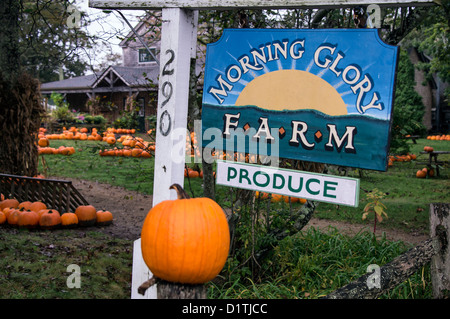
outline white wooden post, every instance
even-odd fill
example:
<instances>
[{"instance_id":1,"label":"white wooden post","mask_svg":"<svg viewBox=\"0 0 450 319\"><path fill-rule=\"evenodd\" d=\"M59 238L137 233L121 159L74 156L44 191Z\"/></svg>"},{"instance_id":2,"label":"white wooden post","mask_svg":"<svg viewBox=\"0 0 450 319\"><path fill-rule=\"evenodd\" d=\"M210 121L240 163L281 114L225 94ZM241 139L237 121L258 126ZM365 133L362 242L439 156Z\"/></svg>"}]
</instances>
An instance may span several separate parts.
<instances>
[{"instance_id":1,"label":"white wooden post","mask_svg":"<svg viewBox=\"0 0 450 319\"><path fill-rule=\"evenodd\" d=\"M162 26L159 87L157 117L155 160L154 175L153 206L165 200L177 198L175 192L168 189L173 183L184 184L185 146L186 136L188 105L190 69L190 61L196 50L198 12L176 8L162 9ZM139 240L134 242L132 289L131 299L156 299L156 286L149 289L144 296L137 293L138 287L145 281L151 278L152 274L143 260Z\"/></svg>"},{"instance_id":2,"label":"white wooden post","mask_svg":"<svg viewBox=\"0 0 450 319\"><path fill-rule=\"evenodd\" d=\"M185 148L187 121L189 88L191 49L193 45L193 34L196 38L196 28L198 16L197 12L176 8L162 9L162 32L160 62L161 69L160 73L157 118L156 144L155 155L154 185L153 194L153 206L164 200L177 198L175 192L168 189L174 182L183 186L184 182Z\"/></svg>"},{"instance_id":3,"label":"white wooden post","mask_svg":"<svg viewBox=\"0 0 450 319\"><path fill-rule=\"evenodd\" d=\"M133 255L132 278L132 284L131 299L156 299L157 293L156 289L156 285L151 287L147 289L144 295L138 294L138 287L153 276L151 272L146 265L142 257L141 248L141 239L137 239L139 240L134 241L133 248Z\"/></svg>"}]
</instances>

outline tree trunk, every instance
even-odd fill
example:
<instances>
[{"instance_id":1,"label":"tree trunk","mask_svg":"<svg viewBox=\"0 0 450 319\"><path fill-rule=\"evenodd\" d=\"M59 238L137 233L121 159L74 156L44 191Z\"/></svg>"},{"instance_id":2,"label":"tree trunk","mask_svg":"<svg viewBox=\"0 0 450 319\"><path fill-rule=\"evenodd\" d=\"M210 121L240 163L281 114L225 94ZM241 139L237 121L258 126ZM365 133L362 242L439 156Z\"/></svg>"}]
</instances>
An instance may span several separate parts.
<instances>
[{"instance_id":1,"label":"tree trunk","mask_svg":"<svg viewBox=\"0 0 450 319\"><path fill-rule=\"evenodd\" d=\"M406 280L410 276L429 262L435 253L433 245L433 239L428 239L417 246L411 249L404 254L396 258L391 262L379 268L379 273L375 272L366 274L355 281L327 295L324 299L374 299Z\"/></svg>"},{"instance_id":2,"label":"tree trunk","mask_svg":"<svg viewBox=\"0 0 450 319\"><path fill-rule=\"evenodd\" d=\"M0 172L9 174L33 176L37 175L38 156L36 139L41 117L44 111L41 101L38 81L21 72L19 56L19 20L22 2L18 0L1 0L0 5L0 126Z\"/></svg>"},{"instance_id":3,"label":"tree trunk","mask_svg":"<svg viewBox=\"0 0 450 319\"><path fill-rule=\"evenodd\" d=\"M175 283L163 281L159 281L158 284L157 299L206 299L207 297L206 289L205 285L191 285Z\"/></svg>"},{"instance_id":4,"label":"tree trunk","mask_svg":"<svg viewBox=\"0 0 450 319\"><path fill-rule=\"evenodd\" d=\"M449 245L450 223L449 213L450 211L450 204L439 203L430 205L430 236L436 237L436 248L438 252L431 260L431 272L433 291L433 298L437 299L448 298L450 297L450 252Z\"/></svg>"},{"instance_id":5,"label":"tree trunk","mask_svg":"<svg viewBox=\"0 0 450 319\"><path fill-rule=\"evenodd\" d=\"M44 110L41 100L39 90L39 84L37 80L26 74L22 74L12 82L8 82L0 76L0 141L0 173L17 175L34 176L38 174L38 161L37 136L40 123Z\"/></svg>"}]
</instances>

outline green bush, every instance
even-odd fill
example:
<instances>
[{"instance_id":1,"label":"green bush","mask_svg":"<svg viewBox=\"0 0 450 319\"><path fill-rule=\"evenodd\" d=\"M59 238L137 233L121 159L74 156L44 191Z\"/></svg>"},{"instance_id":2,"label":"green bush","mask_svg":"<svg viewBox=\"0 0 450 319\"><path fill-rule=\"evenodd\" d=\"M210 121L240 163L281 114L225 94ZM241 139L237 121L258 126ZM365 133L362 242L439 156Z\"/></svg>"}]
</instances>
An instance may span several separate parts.
<instances>
[{"instance_id":1,"label":"green bush","mask_svg":"<svg viewBox=\"0 0 450 319\"><path fill-rule=\"evenodd\" d=\"M118 118L113 122L113 126L116 128L137 129L139 124L138 119L138 113L136 112L124 112L122 116Z\"/></svg>"},{"instance_id":2,"label":"green bush","mask_svg":"<svg viewBox=\"0 0 450 319\"><path fill-rule=\"evenodd\" d=\"M94 122L94 117L91 115L85 115L85 116L84 120L86 124L93 124Z\"/></svg>"},{"instance_id":3,"label":"green bush","mask_svg":"<svg viewBox=\"0 0 450 319\"><path fill-rule=\"evenodd\" d=\"M52 113L52 116L58 121L68 123L72 123L75 119L75 118L72 112L71 113L68 106L59 106L61 107L57 107Z\"/></svg>"},{"instance_id":4,"label":"green bush","mask_svg":"<svg viewBox=\"0 0 450 319\"><path fill-rule=\"evenodd\" d=\"M107 122L105 118L103 116L99 115L95 116L93 118L93 124L105 124Z\"/></svg>"},{"instance_id":5,"label":"green bush","mask_svg":"<svg viewBox=\"0 0 450 319\"><path fill-rule=\"evenodd\" d=\"M422 121L424 114L424 107L421 96L414 89L415 84L414 77L414 67L410 60L407 51L402 49L401 48L400 53L398 66L394 104L391 145L391 153L396 154L405 154L409 152L409 146L404 138L405 135L423 135L426 131Z\"/></svg>"}]
</instances>

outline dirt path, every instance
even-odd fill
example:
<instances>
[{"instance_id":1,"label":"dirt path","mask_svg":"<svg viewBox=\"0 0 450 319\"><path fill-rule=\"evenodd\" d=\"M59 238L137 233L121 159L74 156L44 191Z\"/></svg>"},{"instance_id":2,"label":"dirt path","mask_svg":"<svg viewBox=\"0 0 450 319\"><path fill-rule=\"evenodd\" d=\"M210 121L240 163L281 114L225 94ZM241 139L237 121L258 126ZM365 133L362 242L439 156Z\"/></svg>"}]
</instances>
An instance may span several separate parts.
<instances>
[{"instance_id":1,"label":"dirt path","mask_svg":"<svg viewBox=\"0 0 450 319\"><path fill-rule=\"evenodd\" d=\"M112 212L114 217L114 221L113 225L107 227L99 228L103 232L117 237L134 240L140 238L140 231L145 217L152 206L152 196L143 194L118 187L85 180L67 179L72 181L74 186L80 191L89 203L98 209L106 209ZM370 226L312 218L306 228L311 227L315 227L326 231L329 226L334 227L344 234L349 235L353 235L363 231L372 231ZM429 237L427 235L410 233L377 227L377 233L380 237L384 231L388 240L398 241L398 240L415 245Z\"/></svg>"}]
</instances>

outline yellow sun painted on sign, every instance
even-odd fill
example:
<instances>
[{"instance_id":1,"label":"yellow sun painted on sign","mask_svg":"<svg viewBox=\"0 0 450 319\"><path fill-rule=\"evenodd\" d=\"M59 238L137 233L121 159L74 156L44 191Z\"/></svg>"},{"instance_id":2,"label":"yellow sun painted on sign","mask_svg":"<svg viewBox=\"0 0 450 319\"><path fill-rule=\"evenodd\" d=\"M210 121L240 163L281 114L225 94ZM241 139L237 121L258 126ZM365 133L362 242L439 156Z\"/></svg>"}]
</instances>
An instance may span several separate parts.
<instances>
[{"instance_id":1,"label":"yellow sun painted on sign","mask_svg":"<svg viewBox=\"0 0 450 319\"><path fill-rule=\"evenodd\" d=\"M328 82L317 76L308 72L299 70L279 70L261 75L253 80L243 89L235 103L236 106L241 106L254 105L264 109L273 110L289 110L310 109L317 110L323 113L334 116L339 115L344 115L348 114L346 105L339 93Z\"/></svg>"}]
</instances>

